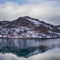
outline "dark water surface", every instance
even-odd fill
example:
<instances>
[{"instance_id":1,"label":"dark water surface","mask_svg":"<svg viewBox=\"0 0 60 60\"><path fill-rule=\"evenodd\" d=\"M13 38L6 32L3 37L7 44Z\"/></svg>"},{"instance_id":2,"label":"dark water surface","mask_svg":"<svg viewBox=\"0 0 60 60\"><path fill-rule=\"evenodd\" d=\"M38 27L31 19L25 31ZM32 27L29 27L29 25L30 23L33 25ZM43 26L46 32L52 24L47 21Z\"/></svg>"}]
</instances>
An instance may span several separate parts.
<instances>
[{"instance_id":1,"label":"dark water surface","mask_svg":"<svg viewBox=\"0 0 60 60\"><path fill-rule=\"evenodd\" d=\"M30 56L31 55L40 54L38 53L43 53L51 49L58 48L60 48L60 39L0 39L0 52L5 53L11 53L15 54L19 56L24 56L25 57L29 55Z\"/></svg>"}]
</instances>

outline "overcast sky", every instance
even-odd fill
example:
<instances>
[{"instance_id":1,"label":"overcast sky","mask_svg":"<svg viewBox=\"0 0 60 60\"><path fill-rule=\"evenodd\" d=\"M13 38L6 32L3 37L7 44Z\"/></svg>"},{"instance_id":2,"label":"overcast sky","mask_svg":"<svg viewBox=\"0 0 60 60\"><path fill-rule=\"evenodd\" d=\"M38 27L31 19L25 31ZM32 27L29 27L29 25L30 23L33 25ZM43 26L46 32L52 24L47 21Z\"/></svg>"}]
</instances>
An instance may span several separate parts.
<instances>
[{"instance_id":1,"label":"overcast sky","mask_svg":"<svg viewBox=\"0 0 60 60\"><path fill-rule=\"evenodd\" d=\"M60 0L0 0L0 21L7 20L14 20L19 17L22 16L28 16L42 20L52 24L59 25L60 25Z\"/></svg>"}]
</instances>

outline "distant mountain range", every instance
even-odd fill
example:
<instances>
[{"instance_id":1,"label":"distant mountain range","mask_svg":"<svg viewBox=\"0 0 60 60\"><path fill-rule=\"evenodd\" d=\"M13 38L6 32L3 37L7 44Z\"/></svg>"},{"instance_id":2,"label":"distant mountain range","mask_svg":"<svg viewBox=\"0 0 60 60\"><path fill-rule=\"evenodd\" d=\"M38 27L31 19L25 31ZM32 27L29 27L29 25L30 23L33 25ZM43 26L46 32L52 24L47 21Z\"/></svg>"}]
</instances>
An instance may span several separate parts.
<instances>
[{"instance_id":1,"label":"distant mountain range","mask_svg":"<svg viewBox=\"0 0 60 60\"><path fill-rule=\"evenodd\" d=\"M55 38L60 37L60 26L55 26L51 24L47 23L43 21L41 21L38 19L32 18L28 16L23 16L25 17L19 17L18 19L11 21L0 21L0 34L1 36L3 31L4 31L3 35L5 35L5 34L10 36L11 35L15 35L20 37L21 39L21 37L24 38L28 38L26 37L33 38Z\"/></svg>"}]
</instances>

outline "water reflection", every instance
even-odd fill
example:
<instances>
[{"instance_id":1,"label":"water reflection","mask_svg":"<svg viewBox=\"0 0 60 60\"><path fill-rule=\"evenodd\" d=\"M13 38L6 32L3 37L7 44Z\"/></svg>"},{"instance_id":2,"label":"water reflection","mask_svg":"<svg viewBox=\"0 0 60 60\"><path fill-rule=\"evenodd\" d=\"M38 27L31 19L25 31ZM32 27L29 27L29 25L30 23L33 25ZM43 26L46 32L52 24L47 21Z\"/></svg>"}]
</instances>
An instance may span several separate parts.
<instances>
[{"instance_id":1,"label":"water reflection","mask_svg":"<svg viewBox=\"0 0 60 60\"><path fill-rule=\"evenodd\" d=\"M44 52L48 50L56 48L60 48L60 39L48 39L44 40L40 39L0 39L0 52L1 52L5 53L6 51L6 53L9 52L13 53L19 56L27 56L28 54L31 55L40 54L38 53Z\"/></svg>"},{"instance_id":2,"label":"water reflection","mask_svg":"<svg viewBox=\"0 0 60 60\"><path fill-rule=\"evenodd\" d=\"M47 46L49 48L60 47L60 39L49 39L45 40L39 39L0 39L0 48L5 47L12 47L21 48L19 49L23 48L36 47L43 46Z\"/></svg>"}]
</instances>

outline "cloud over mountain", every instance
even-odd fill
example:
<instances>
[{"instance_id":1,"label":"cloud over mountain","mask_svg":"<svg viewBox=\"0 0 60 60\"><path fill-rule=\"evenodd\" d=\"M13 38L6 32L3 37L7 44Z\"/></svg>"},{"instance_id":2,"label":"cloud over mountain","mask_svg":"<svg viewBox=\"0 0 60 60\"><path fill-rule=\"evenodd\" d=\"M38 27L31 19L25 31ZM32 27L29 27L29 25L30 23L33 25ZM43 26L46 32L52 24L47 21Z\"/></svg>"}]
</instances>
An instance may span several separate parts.
<instances>
[{"instance_id":1,"label":"cloud over mountain","mask_svg":"<svg viewBox=\"0 0 60 60\"><path fill-rule=\"evenodd\" d=\"M39 18L40 20L43 20L52 23L52 24L59 24L60 23L60 7L59 4L60 4L60 1L48 1L48 0L45 1L42 1L42 0L35 0L35 2L33 3L34 0L33 1L31 0L31 1L27 1L28 4L22 4L22 5L21 4L17 4L18 3L12 2L12 1L7 1L4 4L0 4L0 20L13 20L19 17L19 16L30 16L34 18ZM55 22L56 20L57 22ZM40 1L40 2L39 2ZM39 2L39 3L38 2ZM37 4L38 3L38 4Z\"/></svg>"}]
</instances>

